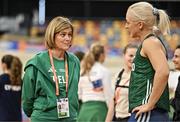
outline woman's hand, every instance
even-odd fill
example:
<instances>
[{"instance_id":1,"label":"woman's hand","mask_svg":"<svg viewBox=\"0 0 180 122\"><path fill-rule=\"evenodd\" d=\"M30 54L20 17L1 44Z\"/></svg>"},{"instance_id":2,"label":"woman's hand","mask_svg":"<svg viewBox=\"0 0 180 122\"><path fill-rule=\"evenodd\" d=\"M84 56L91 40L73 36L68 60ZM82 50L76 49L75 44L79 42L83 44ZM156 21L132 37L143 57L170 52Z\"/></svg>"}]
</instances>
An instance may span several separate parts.
<instances>
[{"instance_id":1,"label":"woman's hand","mask_svg":"<svg viewBox=\"0 0 180 122\"><path fill-rule=\"evenodd\" d=\"M148 104L144 104L140 106L135 107L132 111L132 113L136 112L136 114L135 118L137 118L140 114L150 111L155 107L153 106L151 106L151 105L147 103Z\"/></svg>"}]
</instances>

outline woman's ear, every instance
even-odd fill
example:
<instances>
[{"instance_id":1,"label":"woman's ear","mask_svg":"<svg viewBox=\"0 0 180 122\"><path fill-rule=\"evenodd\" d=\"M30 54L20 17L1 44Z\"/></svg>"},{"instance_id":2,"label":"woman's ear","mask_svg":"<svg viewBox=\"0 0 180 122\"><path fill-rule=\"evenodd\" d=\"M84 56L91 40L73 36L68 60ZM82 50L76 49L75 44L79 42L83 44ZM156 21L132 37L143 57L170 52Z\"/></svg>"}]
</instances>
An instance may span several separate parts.
<instances>
[{"instance_id":1,"label":"woman's ear","mask_svg":"<svg viewBox=\"0 0 180 122\"><path fill-rule=\"evenodd\" d=\"M138 24L140 30L142 30L144 25L144 24L145 23L140 21Z\"/></svg>"}]
</instances>

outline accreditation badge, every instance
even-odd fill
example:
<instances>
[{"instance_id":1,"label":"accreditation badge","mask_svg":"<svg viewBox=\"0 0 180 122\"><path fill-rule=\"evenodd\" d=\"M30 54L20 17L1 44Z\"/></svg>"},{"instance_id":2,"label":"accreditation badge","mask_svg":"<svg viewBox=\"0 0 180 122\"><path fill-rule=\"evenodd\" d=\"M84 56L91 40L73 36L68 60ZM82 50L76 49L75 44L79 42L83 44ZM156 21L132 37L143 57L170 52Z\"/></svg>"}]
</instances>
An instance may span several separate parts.
<instances>
[{"instance_id":1,"label":"accreditation badge","mask_svg":"<svg viewBox=\"0 0 180 122\"><path fill-rule=\"evenodd\" d=\"M70 116L69 113L69 102L68 98L59 98L61 99L57 99L57 108L58 118L66 118Z\"/></svg>"}]
</instances>

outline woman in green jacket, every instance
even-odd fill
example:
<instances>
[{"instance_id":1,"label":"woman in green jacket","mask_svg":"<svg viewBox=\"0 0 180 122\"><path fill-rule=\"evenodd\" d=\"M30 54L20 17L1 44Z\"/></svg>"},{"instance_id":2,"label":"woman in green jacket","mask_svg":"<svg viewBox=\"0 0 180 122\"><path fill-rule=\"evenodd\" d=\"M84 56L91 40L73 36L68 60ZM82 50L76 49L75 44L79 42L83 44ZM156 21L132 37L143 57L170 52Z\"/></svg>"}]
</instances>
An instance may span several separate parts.
<instances>
[{"instance_id":1,"label":"woman in green jacket","mask_svg":"<svg viewBox=\"0 0 180 122\"><path fill-rule=\"evenodd\" d=\"M75 121L78 113L78 93L77 95L79 77L80 71L80 66L79 61L77 57L66 51L71 47L72 43L73 33L73 27L69 19L62 17L55 17L49 24L46 30L45 37L45 43L48 50L41 52L28 61L25 67L25 73L23 78L22 99L23 110L28 117L30 117L32 122L38 121L48 121L46 122L55 121Z\"/></svg>"}]
</instances>

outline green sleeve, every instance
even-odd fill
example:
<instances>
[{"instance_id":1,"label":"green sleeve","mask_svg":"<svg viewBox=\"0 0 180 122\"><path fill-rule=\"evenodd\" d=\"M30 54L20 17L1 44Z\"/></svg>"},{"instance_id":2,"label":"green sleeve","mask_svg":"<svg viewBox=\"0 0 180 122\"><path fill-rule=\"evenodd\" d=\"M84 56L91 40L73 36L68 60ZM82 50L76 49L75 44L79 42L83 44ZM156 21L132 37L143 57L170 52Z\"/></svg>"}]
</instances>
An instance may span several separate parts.
<instances>
[{"instance_id":1,"label":"green sleeve","mask_svg":"<svg viewBox=\"0 0 180 122\"><path fill-rule=\"evenodd\" d=\"M33 105L35 97L35 92L36 80L35 82L36 76L36 68L32 66L30 66L25 69L25 73L23 79L22 94L22 106L25 113L28 117L30 117L32 113L33 109Z\"/></svg>"}]
</instances>

